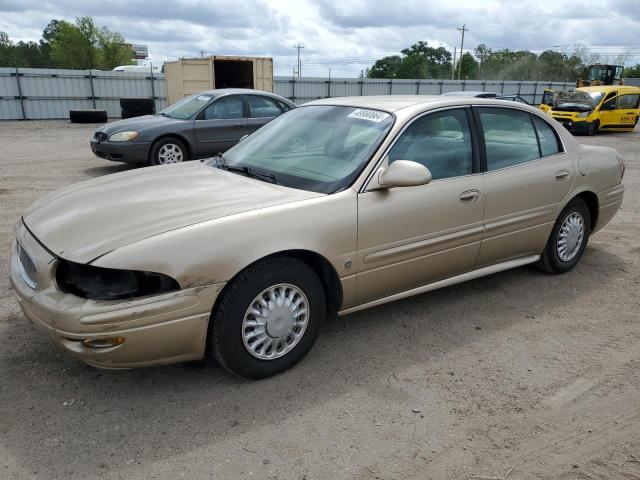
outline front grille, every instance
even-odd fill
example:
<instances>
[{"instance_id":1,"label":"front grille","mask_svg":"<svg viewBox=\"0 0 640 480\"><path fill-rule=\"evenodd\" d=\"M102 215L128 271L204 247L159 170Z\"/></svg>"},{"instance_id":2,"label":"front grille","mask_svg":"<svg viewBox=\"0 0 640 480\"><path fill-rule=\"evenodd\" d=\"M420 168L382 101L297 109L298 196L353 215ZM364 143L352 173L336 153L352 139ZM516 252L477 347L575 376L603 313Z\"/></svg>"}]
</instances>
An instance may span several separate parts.
<instances>
[{"instance_id":1,"label":"front grille","mask_svg":"<svg viewBox=\"0 0 640 480\"><path fill-rule=\"evenodd\" d=\"M17 242L19 265L21 274L23 279L28 286L34 289L38 287L36 267L30 257L19 242Z\"/></svg>"},{"instance_id":2,"label":"front grille","mask_svg":"<svg viewBox=\"0 0 640 480\"><path fill-rule=\"evenodd\" d=\"M100 142L107 139L107 135L104 133L99 131L94 133L94 139L96 142Z\"/></svg>"}]
</instances>

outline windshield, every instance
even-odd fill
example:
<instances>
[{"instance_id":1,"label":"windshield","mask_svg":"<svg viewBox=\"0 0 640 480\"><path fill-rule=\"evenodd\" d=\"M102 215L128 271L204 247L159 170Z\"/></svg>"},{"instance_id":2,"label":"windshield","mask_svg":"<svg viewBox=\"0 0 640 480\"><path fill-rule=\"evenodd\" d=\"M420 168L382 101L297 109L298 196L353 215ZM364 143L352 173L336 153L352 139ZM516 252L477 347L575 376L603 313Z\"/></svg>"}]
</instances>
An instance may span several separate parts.
<instances>
[{"instance_id":1,"label":"windshield","mask_svg":"<svg viewBox=\"0 0 640 480\"><path fill-rule=\"evenodd\" d=\"M203 107L209 103L214 98L212 95L204 94L197 94L185 98L162 110L159 114L172 118L179 119L189 119Z\"/></svg>"},{"instance_id":2,"label":"windshield","mask_svg":"<svg viewBox=\"0 0 640 480\"><path fill-rule=\"evenodd\" d=\"M590 98L591 96L592 106L594 106L594 107L598 105L602 99L604 94L601 92L589 92Z\"/></svg>"},{"instance_id":3,"label":"windshield","mask_svg":"<svg viewBox=\"0 0 640 480\"><path fill-rule=\"evenodd\" d=\"M393 115L382 111L339 106L304 106L292 110L276 118L229 150L224 155L225 165L231 168L246 168L272 175L275 182L290 187L324 193L332 193L348 187L362 170L393 124Z\"/></svg>"}]
</instances>

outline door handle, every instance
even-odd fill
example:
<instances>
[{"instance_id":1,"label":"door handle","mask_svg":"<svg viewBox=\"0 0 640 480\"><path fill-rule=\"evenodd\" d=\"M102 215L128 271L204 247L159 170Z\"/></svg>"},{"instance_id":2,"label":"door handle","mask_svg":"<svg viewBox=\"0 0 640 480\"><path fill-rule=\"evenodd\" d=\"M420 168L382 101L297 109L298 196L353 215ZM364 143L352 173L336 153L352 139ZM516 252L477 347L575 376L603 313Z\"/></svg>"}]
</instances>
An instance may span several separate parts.
<instances>
[{"instance_id":1,"label":"door handle","mask_svg":"<svg viewBox=\"0 0 640 480\"><path fill-rule=\"evenodd\" d=\"M459 196L460 200L467 203L471 203L477 200L480 192L476 189L472 189L461 193Z\"/></svg>"},{"instance_id":2,"label":"door handle","mask_svg":"<svg viewBox=\"0 0 640 480\"><path fill-rule=\"evenodd\" d=\"M557 172L556 171L555 178L558 181L563 181L567 179L570 175L570 171L568 170L561 170Z\"/></svg>"}]
</instances>

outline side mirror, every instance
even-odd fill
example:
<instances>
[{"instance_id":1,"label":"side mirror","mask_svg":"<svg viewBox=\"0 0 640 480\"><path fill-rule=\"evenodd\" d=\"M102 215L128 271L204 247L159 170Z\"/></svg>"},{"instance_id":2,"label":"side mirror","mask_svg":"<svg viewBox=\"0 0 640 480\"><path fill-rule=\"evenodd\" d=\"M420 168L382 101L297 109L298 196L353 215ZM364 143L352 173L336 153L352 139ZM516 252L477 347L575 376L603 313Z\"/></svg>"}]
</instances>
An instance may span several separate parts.
<instances>
[{"instance_id":1,"label":"side mirror","mask_svg":"<svg viewBox=\"0 0 640 480\"><path fill-rule=\"evenodd\" d=\"M374 179L374 181L378 185L374 185L374 189L388 189L396 187L404 187L424 185L429 183L432 179L432 175L428 168L421 164L410 160L395 160L386 167L381 168Z\"/></svg>"}]
</instances>

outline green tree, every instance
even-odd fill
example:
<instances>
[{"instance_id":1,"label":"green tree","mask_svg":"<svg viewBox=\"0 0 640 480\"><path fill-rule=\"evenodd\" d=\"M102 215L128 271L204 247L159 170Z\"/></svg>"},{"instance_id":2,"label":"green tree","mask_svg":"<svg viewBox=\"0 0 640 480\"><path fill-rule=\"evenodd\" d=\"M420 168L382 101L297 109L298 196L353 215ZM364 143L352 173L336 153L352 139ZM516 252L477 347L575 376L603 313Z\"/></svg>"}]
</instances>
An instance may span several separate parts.
<instances>
[{"instance_id":1,"label":"green tree","mask_svg":"<svg viewBox=\"0 0 640 480\"><path fill-rule=\"evenodd\" d=\"M366 74L368 78L392 78L396 76L402 63L402 58L397 55L393 56L388 56L378 60L374 64L371 68L367 70Z\"/></svg>"},{"instance_id":2,"label":"green tree","mask_svg":"<svg viewBox=\"0 0 640 480\"><path fill-rule=\"evenodd\" d=\"M61 20L51 42L51 56L59 68L79 69L84 68L96 68L97 49L78 27L66 21Z\"/></svg>"},{"instance_id":3,"label":"green tree","mask_svg":"<svg viewBox=\"0 0 640 480\"><path fill-rule=\"evenodd\" d=\"M120 33L109 31L106 27L102 27L98 33L98 43L100 58L100 64L102 68L110 70L118 66L132 64L133 52L131 47L126 44L124 39Z\"/></svg>"},{"instance_id":4,"label":"green tree","mask_svg":"<svg viewBox=\"0 0 640 480\"><path fill-rule=\"evenodd\" d=\"M635 66L631 67L625 68L623 75L626 78L640 78L640 64L636 64Z\"/></svg>"},{"instance_id":5,"label":"green tree","mask_svg":"<svg viewBox=\"0 0 640 480\"><path fill-rule=\"evenodd\" d=\"M461 79L476 79L478 75L479 69L479 64L469 52L465 52L460 60L461 64L460 66L461 72Z\"/></svg>"},{"instance_id":6,"label":"green tree","mask_svg":"<svg viewBox=\"0 0 640 480\"><path fill-rule=\"evenodd\" d=\"M91 17L78 17L75 25L63 20L58 21L54 28L53 37L50 42L52 57L60 68L96 68L111 69L119 65L124 65L132 63L132 51L126 44L121 34L111 31L105 27L100 28L95 25Z\"/></svg>"},{"instance_id":7,"label":"green tree","mask_svg":"<svg viewBox=\"0 0 640 480\"><path fill-rule=\"evenodd\" d=\"M430 47L427 42L419 41L407 49L400 51L404 56L398 77L403 78L442 78L448 75L451 70L452 55L443 47Z\"/></svg>"}]
</instances>

